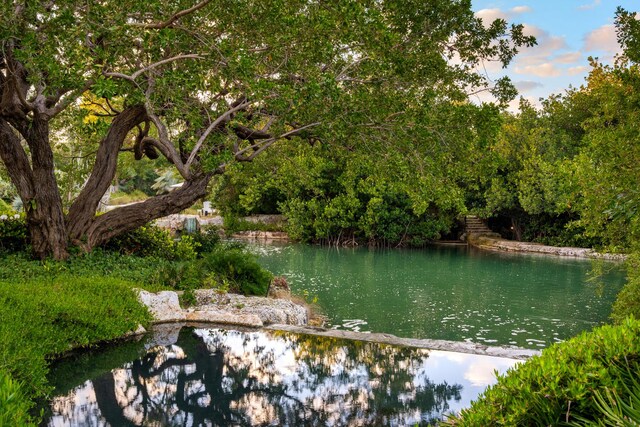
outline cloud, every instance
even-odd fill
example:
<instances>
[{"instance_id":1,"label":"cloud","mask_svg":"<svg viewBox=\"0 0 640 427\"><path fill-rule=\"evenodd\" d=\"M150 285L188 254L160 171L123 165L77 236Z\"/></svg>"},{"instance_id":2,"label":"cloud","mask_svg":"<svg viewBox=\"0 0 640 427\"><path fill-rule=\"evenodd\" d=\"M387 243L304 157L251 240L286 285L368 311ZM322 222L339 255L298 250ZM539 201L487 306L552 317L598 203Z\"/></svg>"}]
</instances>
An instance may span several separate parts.
<instances>
[{"instance_id":1,"label":"cloud","mask_svg":"<svg viewBox=\"0 0 640 427\"><path fill-rule=\"evenodd\" d=\"M588 10L593 9L597 7L601 4L601 0L594 0L592 3L579 6L577 9L580 10Z\"/></svg>"},{"instance_id":2,"label":"cloud","mask_svg":"<svg viewBox=\"0 0 640 427\"><path fill-rule=\"evenodd\" d=\"M551 35L550 33L534 25L525 24L524 29L525 34L536 37L537 45L523 49L517 57L515 63L514 72L518 74L526 74L535 75L539 77L552 77L560 75L561 71L556 66L561 63L572 63L577 61L581 56L579 52L559 53L559 52L568 48L567 42L564 37Z\"/></svg>"},{"instance_id":3,"label":"cloud","mask_svg":"<svg viewBox=\"0 0 640 427\"><path fill-rule=\"evenodd\" d=\"M588 72L591 68L587 66L575 66L577 67L572 67L568 69L567 70L567 74L571 76L579 75Z\"/></svg>"},{"instance_id":4,"label":"cloud","mask_svg":"<svg viewBox=\"0 0 640 427\"><path fill-rule=\"evenodd\" d=\"M487 26L491 24L494 20L498 19L502 19L508 21L512 19L516 16L521 14L528 13L532 12L534 10L528 6L517 6L505 11L499 8L483 9L476 12L475 16L482 19L484 25Z\"/></svg>"},{"instance_id":5,"label":"cloud","mask_svg":"<svg viewBox=\"0 0 640 427\"><path fill-rule=\"evenodd\" d=\"M579 62L582 57L582 53L578 52L569 52L567 53L559 54L553 58L554 62L556 62L566 64L571 64Z\"/></svg>"},{"instance_id":6,"label":"cloud","mask_svg":"<svg viewBox=\"0 0 640 427\"><path fill-rule=\"evenodd\" d=\"M497 19L508 20L509 17L507 13L497 8L492 9L482 9L475 13L475 17L482 19L483 23L488 26L490 23Z\"/></svg>"},{"instance_id":7,"label":"cloud","mask_svg":"<svg viewBox=\"0 0 640 427\"><path fill-rule=\"evenodd\" d=\"M621 51L621 49L618 43L614 25L610 24L607 24L596 29L588 33L585 37L583 50L588 51L595 51L607 53L613 56Z\"/></svg>"},{"instance_id":8,"label":"cloud","mask_svg":"<svg viewBox=\"0 0 640 427\"><path fill-rule=\"evenodd\" d=\"M513 8L512 7L511 12L514 14L518 14L529 13L533 11L533 10L531 7L527 6L517 6Z\"/></svg>"},{"instance_id":9,"label":"cloud","mask_svg":"<svg viewBox=\"0 0 640 427\"><path fill-rule=\"evenodd\" d=\"M536 65L516 66L514 69L515 73L520 74L524 74L533 75L544 78L549 77L557 77L562 75L562 71L558 68L552 63L546 62L547 63L535 64Z\"/></svg>"},{"instance_id":10,"label":"cloud","mask_svg":"<svg viewBox=\"0 0 640 427\"><path fill-rule=\"evenodd\" d=\"M516 88L517 88L519 92L528 92L537 88L543 87L543 84L539 82L533 81L517 81L513 83Z\"/></svg>"}]
</instances>

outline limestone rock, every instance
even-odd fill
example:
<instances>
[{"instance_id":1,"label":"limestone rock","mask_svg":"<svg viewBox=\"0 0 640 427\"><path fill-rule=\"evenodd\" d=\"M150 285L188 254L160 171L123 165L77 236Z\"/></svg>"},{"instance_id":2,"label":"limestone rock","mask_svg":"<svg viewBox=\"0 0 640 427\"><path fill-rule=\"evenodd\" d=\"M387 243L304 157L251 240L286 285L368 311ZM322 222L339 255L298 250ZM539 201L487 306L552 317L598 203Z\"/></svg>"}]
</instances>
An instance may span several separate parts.
<instances>
[{"instance_id":1,"label":"limestone rock","mask_svg":"<svg viewBox=\"0 0 640 427\"><path fill-rule=\"evenodd\" d=\"M154 294L143 290L138 291L138 297L141 303L147 306L155 321L160 323L163 322L177 322L186 320L186 316L179 304L179 299L176 292L168 291L162 291Z\"/></svg>"},{"instance_id":2,"label":"limestone rock","mask_svg":"<svg viewBox=\"0 0 640 427\"><path fill-rule=\"evenodd\" d=\"M276 323L280 323L296 325L303 325L308 323L308 317L306 308L285 299L277 299L261 297L246 297L241 295L231 294L221 295L214 291L205 289L195 291L196 299L201 306L197 309L205 311L210 310L223 310L236 316L241 315L256 315L264 325Z\"/></svg>"},{"instance_id":3,"label":"limestone rock","mask_svg":"<svg viewBox=\"0 0 640 427\"><path fill-rule=\"evenodd\" d=\"M212 308L203 308L187 311L186 318L188 321L197 322L206 322L237 325L248 327L262 327L263 323L259 316L251 314L235 314L230 316L228 312Z\"/></svg>"}]
</instances>

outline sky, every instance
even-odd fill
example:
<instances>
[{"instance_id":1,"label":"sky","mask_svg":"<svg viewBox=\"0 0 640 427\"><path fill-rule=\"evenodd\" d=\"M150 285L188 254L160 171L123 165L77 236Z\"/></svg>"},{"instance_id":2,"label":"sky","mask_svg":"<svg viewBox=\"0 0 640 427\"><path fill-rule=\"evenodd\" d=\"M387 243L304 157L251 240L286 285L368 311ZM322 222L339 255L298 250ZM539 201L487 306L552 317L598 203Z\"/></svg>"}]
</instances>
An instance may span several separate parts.
<instances>
[{"instance_id":1,"label":"sky","mask_svg":"<svg viewBox=\"0 0 640 427\"><path fill-rule=\"evenodd\" d=\"M588 60L590 56L599 58L600 62L611 63L615 55L621 51L616 39L614 20L616 7L621 6L630 11L640 11L640 0L472 0L473 9L477 16L489 22L497 18L502 18L511 23L525 24L525 34L536 36L538 44L533 47L523 49L505 71L493 64L487 64L487 70L490 78L495 79L507 75L519 90L521 96L539 106L539 98L545 98L554 93L563 93L569 86L578 87L583 84L590 68ZM518 105L515 100L512 106Z\"/></svg>"}]
</instances>

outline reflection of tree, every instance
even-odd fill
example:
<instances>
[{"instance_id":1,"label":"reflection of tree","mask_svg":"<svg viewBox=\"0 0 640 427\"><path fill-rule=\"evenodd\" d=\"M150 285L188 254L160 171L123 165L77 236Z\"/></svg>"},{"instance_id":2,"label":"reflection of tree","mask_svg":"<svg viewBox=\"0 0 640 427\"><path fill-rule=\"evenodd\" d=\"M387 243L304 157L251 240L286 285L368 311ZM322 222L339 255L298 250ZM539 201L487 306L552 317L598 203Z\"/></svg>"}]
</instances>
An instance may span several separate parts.
<instances>
[{"instance_id":1,"label":"reflection of tree","mask_svg":"<svg viewBox=\"0 0 640 427\"><path fill-rule=\"evenodd\" d=\"M435 384L426 377L424 368L428 354L422 350L291 334L247 333L232 331L195 331L184 329L176 346L153 347L140 359L93 380L97 407L82 411L84 417L99 417L112 426L153 425L185 426L212 425L216 426L239 425L399 425L431 422L442 417L451 399L460 400L461 385ZM80 425L101 424L95 420L77 420Z\"/></svg>"}]
</instances>

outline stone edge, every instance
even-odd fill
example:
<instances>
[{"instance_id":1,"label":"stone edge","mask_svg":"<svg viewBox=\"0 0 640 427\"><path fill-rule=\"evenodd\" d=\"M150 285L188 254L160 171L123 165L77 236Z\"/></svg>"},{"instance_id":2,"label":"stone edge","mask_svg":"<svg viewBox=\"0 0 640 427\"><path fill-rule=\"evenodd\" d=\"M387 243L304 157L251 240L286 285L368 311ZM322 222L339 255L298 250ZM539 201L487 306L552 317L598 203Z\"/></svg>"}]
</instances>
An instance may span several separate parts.
<instances>
[{"instance_id":1,"label":"stone edge","mask_svg":"<svg viewBox=\"0 0 640 427\"><path fill-rule=\"evenodd\" d=\"M355 340L376 343L443 351L481 355L508 358L518 360L525 360L531 357L541 354L541 351L514 347L488 346L476 343L426 339L401 338L390 334L380 333L369 333L312 327L306 326L297 326L281 324L275 324L261 328L265 330L288 332L333 338Z\"/></svg>"}]
</instances>

